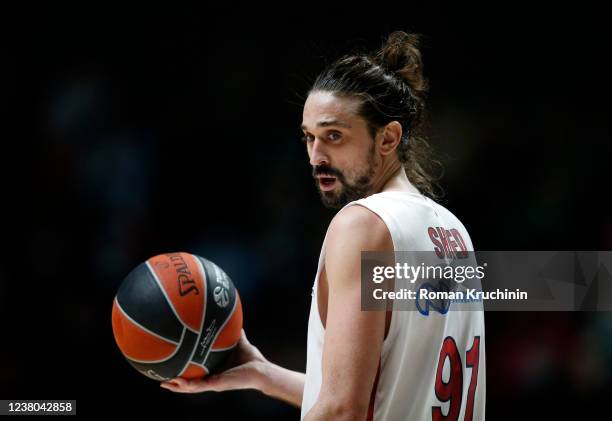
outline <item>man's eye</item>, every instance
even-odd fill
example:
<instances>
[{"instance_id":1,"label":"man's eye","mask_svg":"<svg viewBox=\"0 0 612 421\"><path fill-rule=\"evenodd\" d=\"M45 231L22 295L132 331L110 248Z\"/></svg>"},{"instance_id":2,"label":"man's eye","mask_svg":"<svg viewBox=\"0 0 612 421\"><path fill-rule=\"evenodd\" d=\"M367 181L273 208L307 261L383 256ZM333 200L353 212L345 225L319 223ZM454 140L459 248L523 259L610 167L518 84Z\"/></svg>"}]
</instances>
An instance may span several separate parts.
<instances>
[{"instance_id":1,"label":"man's eye","mask_svg":"<svg viewBox=\"0 0 612 421\"><path fill-rule=\"evenodd\" d=\"M341 138L341 134L336 132L333 132L328 135L329 140L336 141L334 140L339 140Z\"/></svg>"},{"instance_id":2,"label":"man's eye","mask_svg":"<svg viewBox=\"0 0 612 421\"><path fill-rule=\"evenodd\" d=\"M300 139L305 143L306 143L310 142L314 140L314 137L310 135L305 135Z\"/></svg>"}]
</instances>

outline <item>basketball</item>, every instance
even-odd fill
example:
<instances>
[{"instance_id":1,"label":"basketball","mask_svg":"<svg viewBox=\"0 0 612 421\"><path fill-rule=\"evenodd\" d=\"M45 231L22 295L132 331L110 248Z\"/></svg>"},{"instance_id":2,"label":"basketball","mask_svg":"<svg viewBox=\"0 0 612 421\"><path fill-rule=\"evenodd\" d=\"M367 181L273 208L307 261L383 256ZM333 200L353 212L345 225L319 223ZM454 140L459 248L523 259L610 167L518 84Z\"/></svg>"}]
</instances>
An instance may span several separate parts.
<instances>
[{"instance_id":1,"label":"basketball","mask_svg":"<svg viewBox=\"0 0 612 421\"><path fill-rule=\"evenodd\" d=\"M229 356L240 339L243 319L240 297L231 280L223 270L211 261L190 253L179 252L158 255L139 265L129 273L122 283L114 300L112 308L112 327L115 340L122 354L135 369L152 379L163 381L178 377L189 379L200 378L214 372Z\"/></svg>"}]
</instances>

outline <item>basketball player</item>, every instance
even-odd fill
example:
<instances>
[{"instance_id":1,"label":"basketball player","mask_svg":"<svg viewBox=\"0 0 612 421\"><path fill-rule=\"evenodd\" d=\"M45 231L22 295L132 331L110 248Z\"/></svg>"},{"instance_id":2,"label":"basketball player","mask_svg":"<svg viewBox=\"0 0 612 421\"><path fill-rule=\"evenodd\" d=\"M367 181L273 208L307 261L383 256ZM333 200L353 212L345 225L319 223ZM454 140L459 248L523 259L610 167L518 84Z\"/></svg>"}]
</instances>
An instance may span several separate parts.
<instances>
[{"instance_id":1,"label":"basketball player","mask_svg":"<svg viewBox=\"0 0 612 421\"><path fill-rule=\"evenodd\" d=\"M322 201L327 206L341 209L331 222L324 240L314 285L308 329L306 374L290 371L268 361L247 339L243 330L237 351L238 365L222 373L200 380L175 379L161 384L172 391L189 393L252 388L301 408L303 420L483 420L485 405L485 358L483 313L478 311L448 311L445 315L434 311L426 316L417 311L361 311L360 251L433 250L453 232L470 251L473 247L468 232L455 216L427 196L434 196L430 171L432 162L423 132L426 85L423 75L417 36L395 31L380 50L371 56L357 55L347 56L333 63L316 79L304 105L302 128L308 153Z\"/></svg>"}]
</instances>

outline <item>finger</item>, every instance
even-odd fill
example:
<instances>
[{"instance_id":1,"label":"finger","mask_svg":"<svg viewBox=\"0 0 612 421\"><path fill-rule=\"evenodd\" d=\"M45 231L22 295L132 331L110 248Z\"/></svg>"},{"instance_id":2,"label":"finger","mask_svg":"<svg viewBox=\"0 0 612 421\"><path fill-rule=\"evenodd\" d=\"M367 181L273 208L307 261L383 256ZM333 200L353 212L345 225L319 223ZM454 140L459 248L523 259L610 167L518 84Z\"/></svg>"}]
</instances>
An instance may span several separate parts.
<instances>
[{"instance_id":1,"label":"finger","mask_svg":"<svg viewBox=\"0 0 612 421\"><path fill-rule=\"evenodd\" d=\"M167 382L164 382L160 383L160 387L161 387L174 392L182 392L181 388L174 384L174 383Z\"/></svg>"},{"instance_id":2,"label":"finger","mask_svg":"<svg viewBox=\"0 0 612 421\"><path fill-rule=\"evenodd\" d=\"M198 393L208 391L223 391L248 388L245 375L245 369L242 365L228 370L222 373L206 377L202 379L188 380L179 377L166 382L162 382L160 386L171 391L181 393Z\"/></svg>"},{"instance_id":3,"label":"finger","mask_svg":"<svg viewBox=\"0 0 612 421\"><path fill-rule=\"evenodd\" d=\"M220 391L243 389L248 388L247 379L244 367L240 366L225 371L221 373L207 377L204 379L206 390Z\"/></svg>"},{"instance_id":4,"label":"finger","mask_svg":"<svg viewBox=\"0 0 612 421\"><path fill-rule=\"evenodd\" d=\"M179 377L177 377L173 379L168 382L173 383L180 387L187 387L189 384L189 380Z\"/></svg>"},{"instance_id":5,"label":"finger","mask_svg":"<svg viewBox=\"0 0 612 421\"><path fill-rule=\"evenodd\" d=\"M168 382L164 382L164 387L168 389L176 392L185 393L198 393L208 391L213 391L215 390L212 386L208 381L208 378L201 379L197 379L189 380L181 378L177 378Z\"/></svg>"},{"instance_id":6,"label":"finger","mask_svg":"<svg viewBox=\"0 0 612 421\"><path fill-rule=\"evenodd\" d=\"M160 383L160 387L165 388L174 392L186 393L191 392L192 386L188 380L179 377L165 382Z\"/></svg>"},{"instance_id":7,"label":"finger","mask_svg":"<svg viewBox=\"0 0 612 421\"><path fill-rule=\"evenodd\" d=\"M241 341L246 343L249 344L250 342L248 340L244 329L241 329L241 334L239 342Z\"/></svg>"}]
</instances>

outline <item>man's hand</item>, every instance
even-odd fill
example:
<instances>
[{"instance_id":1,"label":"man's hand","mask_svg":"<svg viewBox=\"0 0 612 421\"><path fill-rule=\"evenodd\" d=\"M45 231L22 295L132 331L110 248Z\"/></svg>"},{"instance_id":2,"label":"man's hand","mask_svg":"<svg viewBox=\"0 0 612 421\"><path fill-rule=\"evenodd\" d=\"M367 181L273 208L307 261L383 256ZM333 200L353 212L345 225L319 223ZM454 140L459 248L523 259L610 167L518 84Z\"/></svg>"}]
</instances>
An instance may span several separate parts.
<instances>
[{"instance_id":1,"label":"man's hand","mask_svg":"<svg viewBox=\"0 0 612 421\"><path fill-rule=\"evenodd\" d=\"M240 339L227 365L227 369L218 374L208 376L202 379L189 380L181 378L176 378L170 381L162 382L160 386L172 391L182 393L198 393L206 391L214 391L218 392L222 391L244 389L259 389L265 369L265 365L269 363L257 348L250 343L247 339L244 330L242 330Z\"/></svg>"},{"instance_id":2,"label":"man's hand","mask_svg":"<svg viewBox=\"0 0 612 421\"><path fill-rule=\"evenodd\" d=\"M271 397L285 401L297 407L301 406L304 384L304 374L283 368L268 361L257 348L248 341L243 329L235 351L225 367L226 369L218 374L208 376L202 379L188 380L181 378L176 378L170 381L163 382L160 386L174 392L185 393L198 393L208 391L213 391L217 392L244 389L256 389Z\"/></svg>"}]
</instances>

